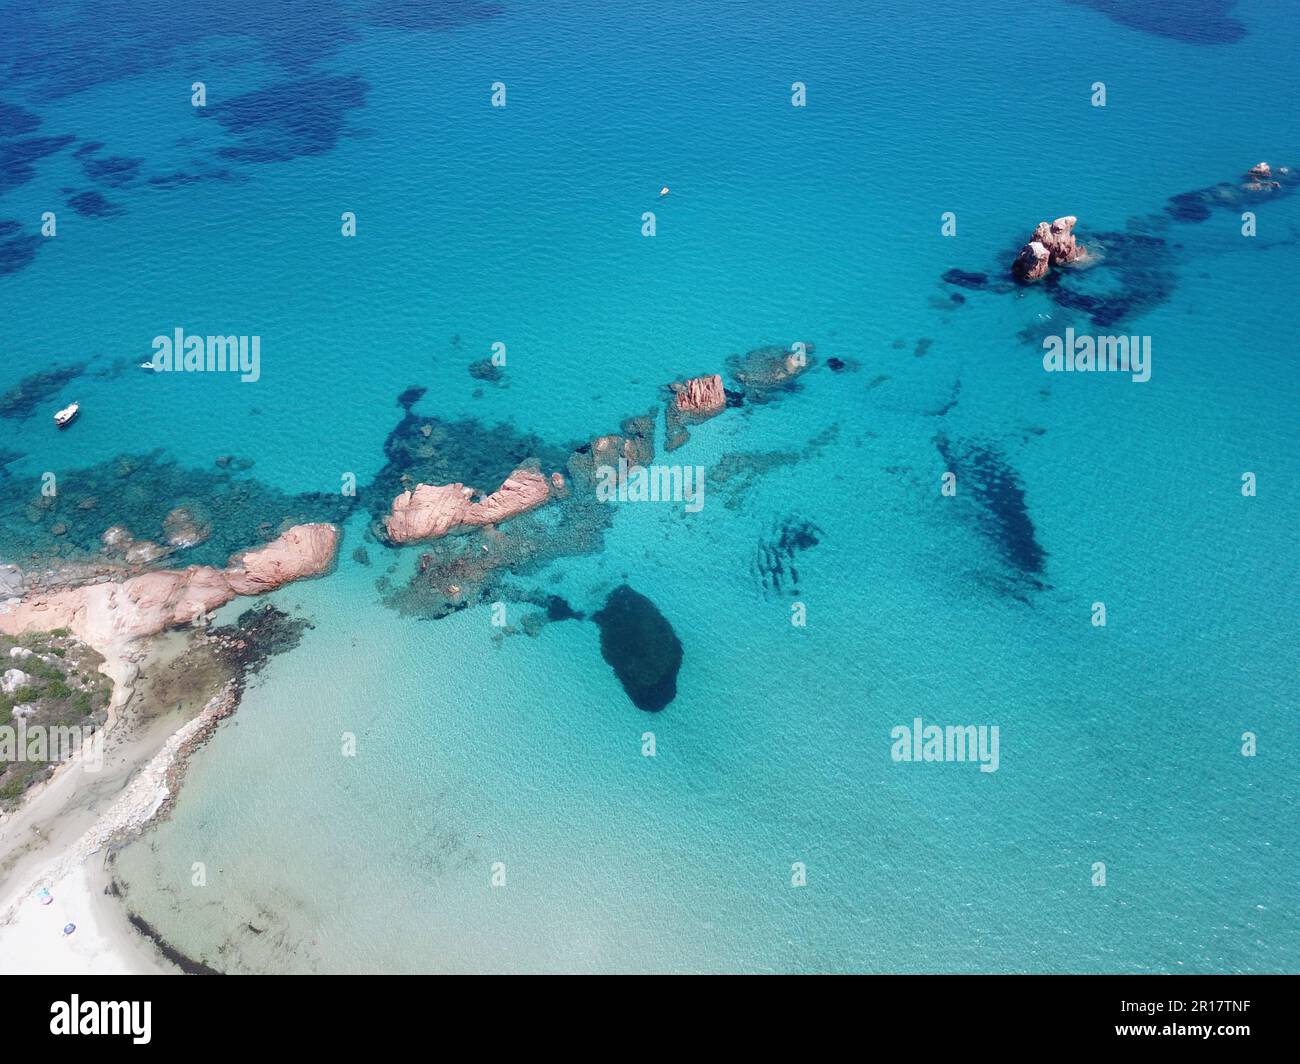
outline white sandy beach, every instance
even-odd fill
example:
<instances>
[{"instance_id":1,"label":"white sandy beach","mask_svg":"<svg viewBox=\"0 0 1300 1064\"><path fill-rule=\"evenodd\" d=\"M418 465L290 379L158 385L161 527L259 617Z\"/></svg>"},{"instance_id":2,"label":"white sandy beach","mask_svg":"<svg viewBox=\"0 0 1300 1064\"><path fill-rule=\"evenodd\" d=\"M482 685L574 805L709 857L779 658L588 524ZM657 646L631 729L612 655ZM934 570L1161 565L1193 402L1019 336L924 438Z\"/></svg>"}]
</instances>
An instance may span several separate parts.
<instances>
[{"instance_id":1,"label":"white sandy beach","mask_svg":"<svg viewBox=\"0 0 1300 1064\"><path fill-rule=\"evenodd\" d=\"M119 833L141 829L168 798L167 773L185 744L205 722L168 714L144 724L133 724L126 736L120 713L131 696L136 663L114 658L102 667L116 682L102 767L93 771L79 758L60 767L50 780L31 791L25 801L0 826L0 974L92 974L178 973L178 969L161 955L154 945L132 927L121 904L105 892L109 879L105 864L108 845ZM154 644L148 660L156 661L177 649L177 642L165 638ZM37 895L42 888L49 890L53 903L42 906ZM139 659L139 648L122 646L120 652ZM68 923L76 925L71 935L62 933Z\"/></svg>"}]
</instances>

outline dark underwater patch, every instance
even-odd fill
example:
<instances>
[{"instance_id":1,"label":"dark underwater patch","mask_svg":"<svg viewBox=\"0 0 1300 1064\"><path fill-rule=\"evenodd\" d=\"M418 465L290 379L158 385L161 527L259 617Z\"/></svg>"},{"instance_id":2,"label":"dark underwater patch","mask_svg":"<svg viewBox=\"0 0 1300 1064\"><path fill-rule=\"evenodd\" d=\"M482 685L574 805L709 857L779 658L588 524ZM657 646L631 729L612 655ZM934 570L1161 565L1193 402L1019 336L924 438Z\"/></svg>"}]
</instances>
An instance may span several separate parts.
<instances>
[{"instance_id":1,"label":"dark underwater patch","mask_svg":"<svg viewBox=\"0 0 1300 1064\"><path fill-rule=\"evenodd\" d=\"M1202 45L1220 45L1238 42L1247 35L1247 26L1230 14L1237 0L1174 0L1168 3L1157 0L1068 0L1073 4L1091 9L1119 24L1157 37Z\"/></svg>"},{"instance_id":2,"label":"dark underwater patch","mask_svg":"<svg viewBox=\"0 0 1300 1064\"><path fill-rule=\"evenodd\" d=\"M0 276L16 273L27 266L33 261L42 238L37 235L24 232L21 223L13 220L0 220Z\"/></svg>"},{"instance_id":3,"label":"dark underwater patch","mask_svg":"<svg viewBox=\"0 0 1300 1064\"><path fill-rule=\"evenodd\" d=\"M1210 207L1205 203L1201 192L1194 191L1175 195L1169 198L1165 209L1175 220L1188 223L1199 223L1209 219L1212 214Z\"/></svg>"},{"instance_id":4,"label":"dark underwater patch","mask_svg":"<svg viewBox=\"0 0 1300 1064\"><path fill-rule=\"evenodd\" d=\"M87 363L80 362L61 366L57 366L28 375L0 396L0 419L21 420L31 416L38 407L51 401L67 384L81 376L86 371Z\"/></svg>"},{"instance_id":5,"label":"dark underwater patch","mask_svg":"<svg viewBox=\"0 0 1300 1064\"><path fill-rule=\"evenodd\" d=\"M218 148L218 154L229 159L259 163L287 161L299 157L325 154L333 149L344 131L349 112L365 107L369 84L357 74L308 78L269 85L195 110L197 117L216 120L228 133L240 139L240 144Z\"/></svg>"},{"instance_id":6,"label":"dark underwater patch","mask_svg":"<svg viewBox=\"0 0 1300 1064\"><path fill-rule=\"evenodd\" d=\"M989 279L987 273L967 271L957 268L951 268L942 275L943 282L972 290L982 290L988 287Z\"/></svg>"},{"instance_id":7,"label":"dark underwater patch","mask_svg":"<svg viewBox=\"0 0 1300 1064\"><path fill-rule=\"evenodd\" d=\"M795 563L798 554L819 545L823 534L820 528L806 520L791 516L778 522L774 534L759 543L755 563L759 578L765 589L777 594L789 593L796 598L799 594L799 573Z\"/></svg>"},{"instance_id":8,"label":"dark underwater patch","mask_svg":"<svg viewBox=\"0 0 1300 1064\"><path fill-rule=\"evenodd\" d=\"M671 625L651 600L623 584L610 593L603 608L592 615L600 630L600 646L602 657L611 666L631 701L640 709L652 712L660 711L673 701L677 692L676 681L683 655L682 646Z\"/></svg>"},{"instance_id":9,"label":"dark underwater patch","mask_svg":"<svg viewBox=\"0 0 1300 1064\"><path fill-rule=\"evenodd\" d=\"M1099 328L1105 328L1145 314L1169 299L1176 286L1169 245L1164 238L1136 230L1132 225L1124 231L1106 231L1095 233L1089 243L1103 248L1104 261L1098 265L1082 269L1053 270L1042 282L1043 289L1057 306L1082 312Z\"/></svg>"},{"instance_id":10,"label":"dark underwater patch","mask_svg":"<svg viewBox=\"0 0 1300 1064\"><path fill-rule=\"evenodd\" d=\"M947 400L934 409L924 412L927 416L944 417L956 407L959 401L962 384L960 378L955 381L948 400Z\"/></svg>"},{"instance_id":11,"label":"dark underwater patch","mask_svg":"<svg viewBox=\"0 0 1300 1064\"><path fill-rule=\"evenodd\" d=\"M125 213L124 208L110 201L99 192L95 190L88 190L69 196L67 200L68 205L80 216L91 218L103 218L119 216Z\"/></svg>"},{"instance_id":12,"label":"dark underwater patch","mask_svg":"<svg viewBox=\"0 0 1300 1064\"><path fill-rule=\"evenodd\" d=\"M272 657L297 649L307 631L315 627L307 618L292 616L269 602L263 602L242 612L234 625L207 628L207 636L216 643L216 653L242 680L259 672Z\"/></svg>"},{"instance_id":13,"label":"dark underwater patch","mask_svg":"<svg viewBox=\"0 0 1300 1064\"><path fill-rule=\"evenodd\" d=\"M196 184L206 179L227 180L232 176L231 171L224 169L202 173L198 173L186 171L177 171L167 174L151 176L145 181L148 185L159 188L172 189Z\"/></svg>"},{"instance_id":14,"label":"dark underwater patch","mask_svg":"<svg viewBox=\"0 0 1300 1064\"><path fill-rule=\"evenodd\" d=\"M941 434L934 440L947 469L957 475L957 494L955 499L944 499L961 507L971 505L975 526L995 548L1004 562L1024 578L1033 590L1043 590L1046 586L1039 578L1045 569L1046 553L1039 543L1019 476L1003 455L992 446L971 441L953 441Z\"/></svg>"},{"instance_id":15,"label":"dark underwater patch","mask_svg":"<svg viewBox=\"0 0 1300 1064\"><path fill-rule=\"evenodd\" d=\"M31 137L0 142L0 194L6 193L25 184L36 176L35 163L49 156L56 154L75 141L75 136Z\"/></svg>"},{"instance_id":16,"label":"dark underwater patch","mask_svg":"<svg viewBox=\"0 0 1300 1064\"><path fill-rule=\"evenodd\" d=\"M22 136L35 130L41 123L42 119L36 114L17 104L10 104L0 99L0 137L11 137Z\"/></svg>"},{"instance_id":17,"label":"dark underwater patch","mask_svg":"<svg viewBox=\"0 0 1300 1064\"><path fill-rule=\"evenodd\" d=\"M76 154L80 160L83 171L89 180L113 188L122 188L129 184L137 177L144 162L142 158L122 156L95 157L94 151L79 150Z\"/></svg>"}]
</instances>

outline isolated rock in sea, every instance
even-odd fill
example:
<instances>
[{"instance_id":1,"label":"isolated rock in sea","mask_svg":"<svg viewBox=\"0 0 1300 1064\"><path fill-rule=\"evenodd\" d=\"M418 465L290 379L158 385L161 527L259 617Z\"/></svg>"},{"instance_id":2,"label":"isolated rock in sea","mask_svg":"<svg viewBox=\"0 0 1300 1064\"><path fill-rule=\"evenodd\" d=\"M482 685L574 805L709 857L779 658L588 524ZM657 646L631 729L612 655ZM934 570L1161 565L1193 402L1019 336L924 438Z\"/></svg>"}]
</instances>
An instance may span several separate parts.
<instances>
[{"instance_id":1,"label":"isolated rock in sea","mask_svg":"<svg viewBox=\"0 0 1300 1064\"><path fill-rule=\"evenodd\" d=\"M1249 191L1268 191L1281 188L1281 183L1274 179L1273 171L1267 162L1261 162L1250 168L1246 176L1250 179L1244 187ZM1279 169L1279 173L1284 175L1289 171L1284 167Z\"/></svg>"},{"instance_id":2,"label":"isolated rock in sea","mask_svg":"<svg viewBox=\"0 0 1300 1064\"><path fill-rule=\"evenodd\" d=\"M1076 216L1066 216L1057 219L1049 225L1043 221L1035 230L1034 239L1045 245L1051 256L1051 265L1056 266L1068 265L1086 258L1086 250L1078 245L1073 230L1078 220Z\"/></svg>"},{"instance_id":3,"label":"isolated rock in sea","mask_svg":"<svg viewBox=\"0 0 1300 1064\"><path fill-rule=\"evenodd\" d=\"M671 452L689 440L688 425L700 423L722 412L727 407L727 398L721 375L712 374L675 382L668 386L674 397L667 410L666 419L667 435L666 450Z\"/></svg>"},{"instance_id":4,"label":"isolated rock in sea","mask_svg":"<svg viewBox=\"0 0 1300 1064\"><path fill-rule=\"evenodd\" d=\"M674 408L681 414L701 418L712 417L726 408L726 397L722 379L719 373L693 378L681 383L675 383L670 386L675 393Z\"/></svg>"},{"instance_id":5,"label":"isolated rock in sea","mask_svg":"<svg viewBox=\"0 0 1300 1064\"><path fill-rule=\"evenodd\" d=\"M609 596L603 608L592 616L600 628L600 645L602 657L613 669L629 698L638 708L648 711L660 711L676 697L676 680L682 660L682 646L668 621L649 599L625 585L620 585Z\"/></svg>"},{"instance_id":6,"label":"isolated rock in sea","mask_svg":"<svg viewBox=\"0 0 1300 1064\"><path fill-rule=\"evenodd\" d=\"M470 502L475 490L462 484L434 485L419 484L395 498L385 524L386 535L391 542L399 544L437 538L458 530L499 523L543 505L550 497L551 481L537 470L519 469L509 475L498 490L474 502Z\"/></svg>"},{"instance_id":7,"label":"isolated rock in sea","mask_svg":"<svg viewBox=\"0 0 1300 1064\"><path fill-rule=\"evenodd\" d=\"M205 566L150 572L120 580L31 593L15 604L0 607L0 632L10 636L67 627L76 637L100 652L121 641L154 634L212 612L238 595L261 594L290 581L324 573L332 564L338 540L337 528L327 523L293 526L271 544L236 556L226 570Z\"/></svg>"},{"instance_id":8,"label":"isolated rock in sea","mask_svg":"<svg viewBox=\"0 0 1300 1064\"><path fill-rule=\"evenodd\" d=\"M1037 241L1031 241L1023 247L1012 266L1013 275L1023 283L1032 283L1038 281L1048 273L1050 266L1050 254L1045 245Z\"/></svg>"},{"instance_id":9,"label":"isolated rock in sea","mask_svg":"<svg viewBox=\"0 0 1300 1064\"><path fill-rule=\"evenodd\" d=\"M1050 223L1040 221L1028 243L1024 246L1013 264L1012 273L1021 283L1031 283L1040 279L1048 272L1048 268L1066 266L1079 262L1087 257L1086 249L1078 245L1073 229L1077 222L1076 216L1063 216Z\"/></svg>"}]
</instances>

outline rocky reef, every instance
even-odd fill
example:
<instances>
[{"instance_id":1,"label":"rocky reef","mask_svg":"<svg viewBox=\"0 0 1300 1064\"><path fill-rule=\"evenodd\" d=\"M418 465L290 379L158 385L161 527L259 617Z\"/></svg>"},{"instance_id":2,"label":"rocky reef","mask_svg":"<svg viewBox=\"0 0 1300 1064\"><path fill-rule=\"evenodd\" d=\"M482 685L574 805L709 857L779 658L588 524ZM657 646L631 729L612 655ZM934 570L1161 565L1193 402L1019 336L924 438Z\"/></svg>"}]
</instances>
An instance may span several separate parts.
<instances>
[{"instance_id":1,"label":"rocky reef","mask_svg":"<svg viewBox=\"0 0 1300 1064\"><path fill-rule=\"evenodd\" d=\"M638 708L652 712L660 711L673 701L677 692L676 682L683 655L681 644L671 625L651 600L624 584L619 586L609 595L603 608L592 616L600 628L600 646L602 657L613 669L629 698Z\"/></svg>"},{"instance_id":2,"label":"rocky reef","mask_svg":"<svg viewBox=\"0 0 1300 1064\"><path fill-rule=\"evenodd\" d=\"M996 273L950 268L941 275L950 296L962 294L951 289L1009 294L1030 285L1040 289L1058 308L1081 312L1099 329L1142 315L1168 300L1175 290L1175 245L1170 238L1171 223L1194 224L1205 222L1219 211L1239 214L1294 192L1300 185L1300 175L1292 168L1259 163L1249 168L1241 178L1169 196L1160 211L1130 217L1122 230L1090 231L1087 250L1079 244L1073 229L1077 221L1072 215L1039 224L1029 242L1017 248L1009 248ZM1041 330L1031 323L1020 334L1024 341L1038 345ZM1054 268L1082 264L1095 265L1096 269L1076 270ZM1050 327L1054 332L1068 321L1059 315Z\"/></svg>"}]
</instances>

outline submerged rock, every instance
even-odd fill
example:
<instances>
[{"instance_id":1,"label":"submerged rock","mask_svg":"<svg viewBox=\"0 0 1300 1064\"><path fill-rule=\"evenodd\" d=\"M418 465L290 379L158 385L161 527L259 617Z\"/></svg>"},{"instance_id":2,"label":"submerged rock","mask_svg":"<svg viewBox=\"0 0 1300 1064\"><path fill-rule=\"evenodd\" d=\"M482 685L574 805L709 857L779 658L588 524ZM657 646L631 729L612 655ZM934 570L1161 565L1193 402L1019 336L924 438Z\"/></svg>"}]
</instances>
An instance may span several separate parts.
<instances>
[{"instance_id":1,"label":"submerged rock","mask_svg":"<svg viewBox=\"0 0 1300 1064\"><path fill-rule=\"evenodd\" d=\"M728 359L728 370L732 378L740 384L745 399L760 403L775 398L779 392L796 390L796 379L813 364L814 345L808 342L799 353L775 345L752 350L743 356L733 356Z\"/></svg>"},{"instance_id":2,"label":"submerged rock","mask_svg":"<svg viewBox=\"0 0 1300 1064\"><path fill-rule=\"evenodd\" d=\"M167 543L172 546L182 548L195 546L207 540L211 534L211 526L202 520L188 507L177 507L166 515L163 525Z\"/></svg>"},{"instance_id":3,"label":"submerged rock","mask_svg":"<svg viewBox=\"0 0 1300 1064\"><path fill-rule=\"evenodd\" d=\"M669 622L649 599L625 585L621 585L609 595L604 607L592 616L600 628L600 644L602 657L613 669L629 698L638 708L653 712L661 710L676 697L676 677L682 661L682 646Z\"/></svg>"}]
</instances>

